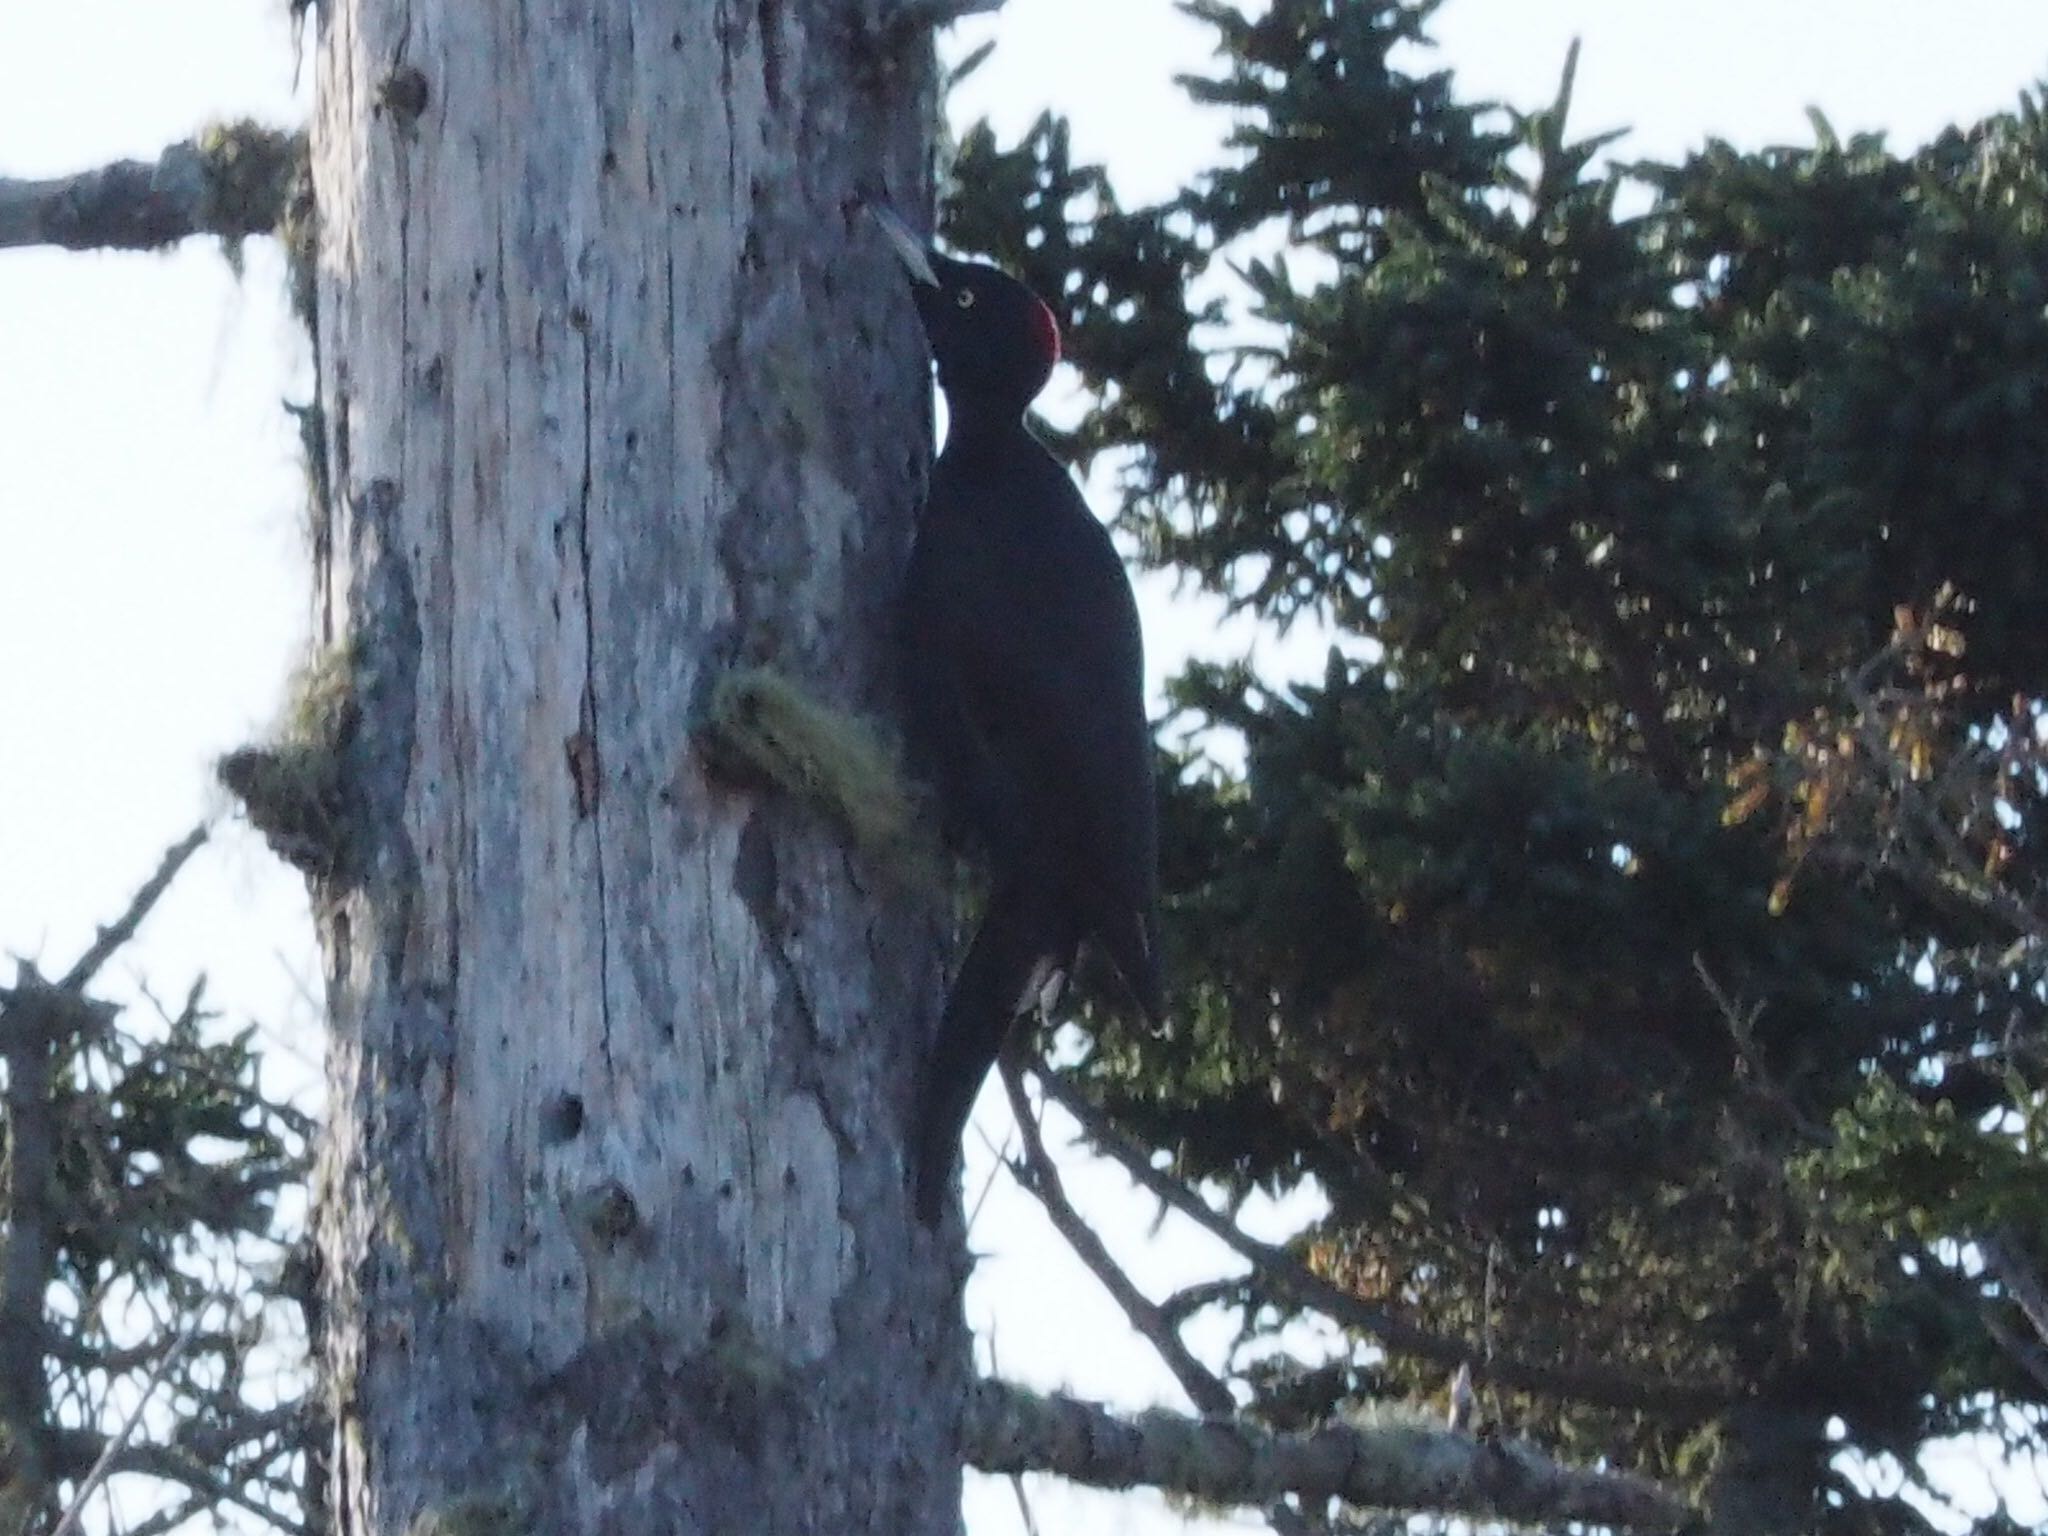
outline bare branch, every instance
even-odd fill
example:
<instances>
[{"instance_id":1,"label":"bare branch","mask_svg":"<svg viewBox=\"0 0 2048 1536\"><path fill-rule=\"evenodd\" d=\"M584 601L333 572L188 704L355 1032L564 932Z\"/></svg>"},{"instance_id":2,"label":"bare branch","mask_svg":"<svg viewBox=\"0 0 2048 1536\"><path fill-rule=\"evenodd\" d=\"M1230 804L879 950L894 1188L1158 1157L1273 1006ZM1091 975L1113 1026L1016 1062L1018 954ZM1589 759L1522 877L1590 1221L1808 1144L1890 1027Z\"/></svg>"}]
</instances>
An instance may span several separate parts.
<instances>
[{"instance_id":1,"label":"bare branch","mask_svg":"<svg viewBox=\"0 0 2048 1536\"><path fill-rule=\"evenodd\" d=\"M2048 1350L2023 1337L2000 1317L1996 1303L1986 1299L1980 1302L1978 1309L1980 1323L1994 1343L2041 1389L2048 1392Z\"/></svg>"},{"instance_id":2,"label":"bare branch","mask_svg":"<svg viewBox=\"0 0 2048 1536\"><path fill-rule=\"evenodd\" d=\"M1986 1267L2025 1317L2040 1341L2048 1344L2048 1287L2039 1271L2019 1250L2012 1229L2001 1227L1977 1237L1977 1243Z\"/></svg>"},{"instance_id":3,"label":"bare branch","mask_svg":"<svg viewBox=\"0 0 2048 1536\"><path fill-rule=\"evenodd\" d=\"M1196 1360L1180 1339L1171 1320L1135 1286L1068 1199L1057 1170L1044 1145L1037 1120L1023 1089L1021 1074L1013 1058L1001 1061L1001 1076L1024 1146L1024 1163L1018 1171L1019 1183L1037 1199L1070 1247L1124 1311L1133 1328L1151 1344L1198 1410L1207 1415L1230 1415L1238 1404L1224 1383Z\"/></svg>"},{"instance_id":4,"label":"bare branch","mask_svg":"<svg viewBox=\"0 0 2048 1536\"><path fill-rule=\"evenodd\" d=\"M50 1338L47 1347L50 1360L71 1370L103 1372L110 1376L123 1375L147 1366L159 1358L162 1346L160 1340L152 1340L130 1347L100 1347L73 1337L60 1335ZM222 1330L195 1335L191 1346L202 1354L225 1351L235 1346L234 1336Z\"/></svg>"},{"instance_id":5,"label":"bare branch","mask_svg":"<svg viewBox=\"0 0 2048 1536\"><path fill-rule=\"evenodd\" d=\"M1022 1473L1011 1477L1011 1486L1018 1506L1020 1518L1026 1536L1040 1536L1039 1528L1023 1480Z\"/></svg>"},{"instance_id":6,"label":"bare branch","mask_svg":"<svg viewBox=\"0 0 2048 1536\"><path fill-rule=\"evenodd\" d=\"M127 1449L141 1423L142 1417L161 1379L183 1354L195 1336L201 1314L196 1310L189 1324L161 1355L152 1367L130 1412L114 1436L110 1438L92 1467L79 1485L66 1512L51 1536L73 1536L87 1502L110 1474L118 1456Z\"/></svg>"},{"instance_id":7,"label":"bare branch","mask_svg":"<svg viewBox=\"0 0 2048 1536\"><path fill-rule=\"evenodd\" d=\"M2008 886L1983 877L1982 862L1914 780L1912 768L1893 747L1883 727L1877 702L1864 679L1875 663L1891 658L1896 648L1889 648L1845 682L1845 691L1858 713L1855 732L1885 771L1892 790L1914 826L1932 843L1939 858L1946 863L1951 880L1939 886L1945 893L1963 899L1979 911L2001 918L2017 933L2037 944L2048 944L2048 917L2034 910Z\"/></svg>"},{"instance_id":8,"label":"bare branch","mask_svg":"<svg viewBox=\"0 0 2048 1536\"><path fill-rule=\"evenodd\" d=\"M1325 1280L1284 1249L1250 1237L1180 1181L1153 1168L1147 1150L1135 1143L1064 1079L1049 1073L1040 1076L1046 1096L1073 1115L1092 1144L1124 1166L1136 1181L1170 1207L1213 1234L1253 1265L1255 1280L1266 1289L1373 1336L1389 1352L1440 1363L1449 1370L1470 1362L1474 1381L1544 1396L1646 1411L1685 1421L1709 1416L1737 1399L1734 1390L1710 1383L1667 1382L1609 1368L1558 1365L1500 1354L1487 1359L1481 1346L1418 1326Z\"/></svg>"},{"instance_id":9,"label":"bare branch","mask_svg":"<svg viewBox=\"0 0 2048 1536\"><path fill-rule=\"evenodd\" d=\"M132 1445L115 1458L111 1473L135 1472L178 1484L195 1494L208 1507L231 1505L252 1513L286 1536L313 1536L310 1526L287 1517L281 1509L259 1500L238 1477L222 1474L191 1456L169 1447L154 1445Z\"/></svg>"},{"instance_id":10,"label":"bare branch","mask_svg":"<svg viewBox=\"0 0 2048 1536\"><path fill-rule=\"evenodd\" d=\"M201 1498L195 1496L167 1507L137 1524L126 1527L120 1536L160 1536L178 1529L207 1510L208 1506Z\"/></svg>"},{"instance_id":11,"label":"bare branch","mask_svg":"<svg viewBox=\"0 0 2048 1536\"><path fill-rule=\"evenodd\" d=\"M207 840L207 829L203 824L196 827L165 853L157 869L143 885L120 917L112 924L100 929L95 941L56 985L61 990L76 992L84 987L111 956L132 939L139 926L192 855Z\"/></svg>"},{"instance_id":12,"label":"bare branch","mask_svg":"<svg viewBox=\"0 0 2048 1536\"><path fill-rule=\"evenodd\" d=\"M305 154L305 137L245 123L217 126L166 148L154 162L124 161L68 177L35 181L0 178L0 249L46 245L72 249L156 249L197 233L236 239L273 230L281 220Z\"/></svg>"},{"instance_id":13,"label":"bare branch","mask_svg":"<svg viewBox=\"0 0 2048 1536\"><path fill-rule=\"evenodd\" d=\"M1242 1307L1248 1303L1250 1293L1246 1278L1242 1276L1230 1276L1192 1284L1178 1290L1158 1305L1162 1314L1176 1329L1193 1315L1212 1306Z\"/></svg>"},{"instance_id":14,"label":"bare branch","mask_svg":"<svg viewBox=\"0 0 2048 1536\"><path fill-rule=\"evenodd\" d=\"M1272 1506L1291 1493L1312 1504L1335 1498L1366 1507L1421 1510L1528 1521L1569 1522L1654 1531L1675 1531L1694 1522L1693 1511L1666 1492L1638 1478L1559 1466L1521 1442L1488 1442L1445 1431L1412 1427L1331 1426L1301 1435L1273 1434L1241 1421L1197 1420L1157 1411L1126 1419L1074 1399L1044 1397L1005 1383L983 1380L971 1392L962 1432L968 1462L988 1472L1050 1471L1086 1485L1114 1489L1145 1485L1233 1504Z\"/></svg>"},{"instance_id":15,"label":"bare branch","mask_svg":"<svg viewBox=\"0 0 2048 1536\"><path fill-rule=\"evenodd\" d=\"M1225 1381L1202 1365L1179 1339L1178 1326L1189 1314L1153 1304L1136 1287L1066 1197L1063 1184L1043 1142L1040 1121L1025 1096L1020 1070L1014 1056L1001 1060L1002 1079L1025 1150L1026 1166L1016 1170L1021 1184L1038 1199L1071 1248L1125 1312L1133 1328L1153 1346L1199 1411L1206 1416L1231 1416L1239 1411ZM1275 1500L1266 1511L1268 1522L1283 1536L1308 1536L1311 1524L1282 1501ZM1043 1081L1048 1074L1041 1065L1035 1074Z\"/></svg>"},{"instance_id":16,"label":"bare branch","mask_svg":"<svg viewBox=\"0 0 2048 1536\"><path fill-rule=\"evenodd\" d=\"M1736 1047L1744 1087L1804 1140L1815 1146L1833 1145L1833 1134L1802 1112L1789 1090L1773 1078L1765 1068L1753 1028L1763 1009L1760 1003L1743 1008L1725 991L1699 952L1692 956L1694 972L1727 1028Z\"/></svg>"}]
</instances>

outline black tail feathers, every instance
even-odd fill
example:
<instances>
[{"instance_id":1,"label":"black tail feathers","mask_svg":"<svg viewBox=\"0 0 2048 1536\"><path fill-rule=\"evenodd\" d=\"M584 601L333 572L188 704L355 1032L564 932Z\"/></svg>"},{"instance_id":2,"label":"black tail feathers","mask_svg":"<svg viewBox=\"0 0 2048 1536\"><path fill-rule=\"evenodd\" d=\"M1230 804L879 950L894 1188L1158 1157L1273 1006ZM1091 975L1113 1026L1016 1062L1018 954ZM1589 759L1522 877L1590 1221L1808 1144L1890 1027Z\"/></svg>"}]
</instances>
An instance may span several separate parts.
<instances>
[{"instance_id":1,"label":"black tail feathers","mask_svg":"<svg viewBox=\"0 0 2048 1536\"><path fill-rule=\"evenodd\" d=\"M1070 969L1076 942L1069 926L1058 922L1015 887L999 887L992 895L948 997L939 1032L924 1068L912 1138L917 1215L927 1226L936 1226L952 1181L962 1135L982 1083L1016 1020L1036 1010L1041 989L1053 971Z\"/></svg>"}]
</instances>

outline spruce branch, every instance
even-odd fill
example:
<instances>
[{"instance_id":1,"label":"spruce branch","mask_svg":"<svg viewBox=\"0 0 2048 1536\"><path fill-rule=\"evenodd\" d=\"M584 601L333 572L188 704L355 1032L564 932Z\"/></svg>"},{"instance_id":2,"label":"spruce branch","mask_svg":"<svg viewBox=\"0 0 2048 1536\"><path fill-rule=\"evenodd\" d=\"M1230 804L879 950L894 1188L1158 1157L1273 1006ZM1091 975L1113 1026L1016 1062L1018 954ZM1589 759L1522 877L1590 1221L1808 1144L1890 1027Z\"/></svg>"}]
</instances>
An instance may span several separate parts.
<instances>
[{"instance_id":1,"label":"spruce branch","mask_svg":"<svg viewBox=\"0 0 2048 1536\"><path fill-rule=\"evenodd\" d=\"M0 1196L0 1437L7 1441L0 1524L11 1530L32 1514L39 1529L72 1530L99 1486L130 1473L183 1486L191 1496L163 1513L233 1504L260 1514L278 1530L298 1529L278 1512L296 1491L287 1464L301 1443L302 1401L256 1409L245 1394L252 1322L238 1305L220 1312L223 1285L206 1286L185 1262L211 1235L262 1242L271 1238L271 1196L304 1176L286 1141L296 1125L264 1103L249 1073L244 1037L209 1045L199 984L176 1009L158 1005L165 1037L146 1041L117 1028L118 1009L87 992L109 959L130 941L208 834L202 825L168 849L151 875L57 982L24 961L14 985L0 987L0 1112L9 1151ZM118 1284L152 1327L147 1344L118 1344L106 1325L107 1296ZM233 1156L193 1152L191 1141L209 1132L240 1144ZM114 1384L132 1376L136 1400L116 1413ZM169 1400L177 1427L167 1440L152 1426ZM44 1506L68 1483L69 1511ZM196 1106L188 1115L163 1109L171 1099ZM53 1287L71 1297L60 1310L50 1303Z\"/></svg>"},{"instance_id":2,"label":"spruce branch","mask_svg":"<svg viewBox=\"0 0 2048 1536\"><path fill-rule=\"evenodd\" d=\"M1373 1336L1390 1353L1424 1359L1453 1370L1469 1362L1475 1383L1607 1406L1641 1410L1688 1422L1705 1417L1737 1400L1734 1390L1706 1382L1670 1382L1612 1368L1560 1365L1496 1352L1490 1357L1474 1342L1434 1332L1363 1300L1315 1274L1286 1249L1254 1239L1185 1184L1153 1167L1147 1152L1112 1124L1107 1116L1059 1075L1046 1071L1039 1076L1046 1097L1075 1117L1089 1141L1124 1167L1141 1187L1224 1242L1254 1267L1253 1281L1264 1289Z\"/></svg>"},{"instance_id":3,"label":"spruce branch","mask_svg":"<svg viewBox=\"0 0 2048 1536\"><path fill-rule=\"evenodd\" d=\"M84 1509L92 1496L111 1474L118 1458L131 1444L160 1382L193 1341L202 1313L195 1311L189 1324L161 1353L152 1366L128 1415L116 1433L110 1438L78 1487L52 1536L71 1536L78 1528Z\"/></svg>"}]
</instances>

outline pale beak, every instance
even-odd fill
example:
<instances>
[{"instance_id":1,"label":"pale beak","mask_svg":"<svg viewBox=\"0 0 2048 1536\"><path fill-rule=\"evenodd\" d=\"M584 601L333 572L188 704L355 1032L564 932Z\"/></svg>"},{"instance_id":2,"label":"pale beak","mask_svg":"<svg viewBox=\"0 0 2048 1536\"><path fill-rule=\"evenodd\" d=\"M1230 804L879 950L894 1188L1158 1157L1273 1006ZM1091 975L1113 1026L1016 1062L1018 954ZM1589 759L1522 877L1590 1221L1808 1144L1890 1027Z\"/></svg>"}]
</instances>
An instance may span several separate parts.
<instances>
[{"instance_id":1,"label":"pale beak","mask_svg":"<svg viewBox=\"0 0 2048 1536\"><path fill-rule=\"evenodd\" d=\"M939 281L932 267L927 246L887 204L868 202L863 205L868 214L882 230L897 257L913 280L927 286L939 287Z\"/></svg>"}]
</instances>

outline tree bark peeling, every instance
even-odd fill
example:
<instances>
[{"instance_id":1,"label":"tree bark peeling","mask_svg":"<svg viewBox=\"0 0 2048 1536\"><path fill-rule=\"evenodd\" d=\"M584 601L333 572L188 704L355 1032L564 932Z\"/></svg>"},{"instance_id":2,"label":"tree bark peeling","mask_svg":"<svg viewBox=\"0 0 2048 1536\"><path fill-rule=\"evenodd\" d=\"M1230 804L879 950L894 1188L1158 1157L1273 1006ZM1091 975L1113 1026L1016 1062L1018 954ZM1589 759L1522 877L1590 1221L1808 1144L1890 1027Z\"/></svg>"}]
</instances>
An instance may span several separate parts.
<instances>
[{"instance_id":1,"label":"tree bark peeling","mask_svg":"<svg viewBox=\"0 0 2048 1536\"><path fill-rule=\"evenodd\" d=\"M323 8L313 166L321 218L319 351L337 525L317 591L321 632L352 645L360 698L348 759L360 810L353 881L322 899L333 1020L332 1121L322 1201L342 1531L397 1532L465 1500L507 1501L533 1529L950 1532L958 1519L955 1424L967 1360L949 1256L910 1217L900 1158L909 1087L937 1005L941 924L928 895L866 867L818 817L710 779L688 750L692 722L724 670L768 662L840 708L886 709L888 617L929 438L917 327L887 253L850 214L859 193L922 187L929 56L919 48L883 70L827 0L683 8L351 2ZM398 111L389 80L418 80Z\"/></svg>"}]
</instances>

